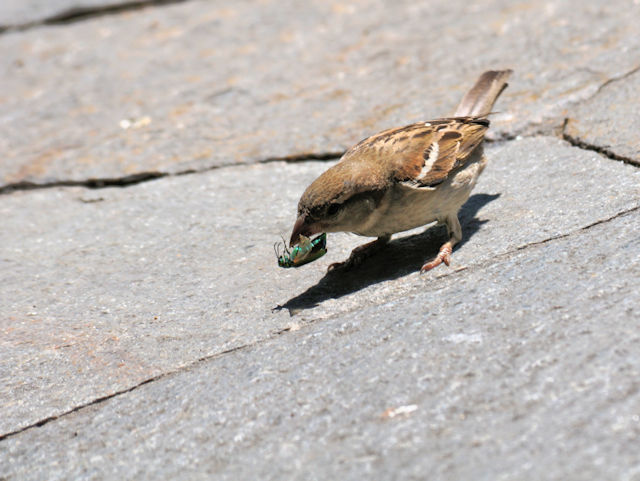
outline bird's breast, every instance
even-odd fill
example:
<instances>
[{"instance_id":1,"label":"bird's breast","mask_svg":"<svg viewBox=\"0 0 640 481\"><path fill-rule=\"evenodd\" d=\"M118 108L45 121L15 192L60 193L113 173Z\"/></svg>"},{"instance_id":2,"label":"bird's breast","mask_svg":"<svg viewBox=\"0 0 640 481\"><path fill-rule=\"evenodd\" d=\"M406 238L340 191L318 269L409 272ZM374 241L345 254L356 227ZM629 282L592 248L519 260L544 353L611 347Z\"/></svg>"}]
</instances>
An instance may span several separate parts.
<instances>
[{"instance_id":1,"label":"bird's breast","mask_svg":"<svg viewBox=\"0 0 640 481\"><path fill-rule=\"evenodd\" d=\"M354 233L365 236L376 237L408 230L425 225L444 218L448 215L457 213L460 208L467 200L485 164L484 158L480 158L473 162L469 163L465 167L454 173L442 183L432 188L419 188L401 183L394 184L387 192L378 206L367 219Z\"/></svg>"}]
</instances>

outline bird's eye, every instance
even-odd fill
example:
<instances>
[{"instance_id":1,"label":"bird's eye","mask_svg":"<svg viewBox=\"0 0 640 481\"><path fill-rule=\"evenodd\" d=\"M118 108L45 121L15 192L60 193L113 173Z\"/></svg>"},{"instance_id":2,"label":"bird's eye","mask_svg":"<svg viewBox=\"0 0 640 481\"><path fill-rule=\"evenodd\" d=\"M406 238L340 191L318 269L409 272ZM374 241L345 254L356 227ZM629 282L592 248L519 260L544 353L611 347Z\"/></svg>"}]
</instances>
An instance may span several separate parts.
<instances>
[{"instance_id":1,"label":"bird's eye","mask_svg":"<svg viewBox=\"0 0 640 481\"><path fill-rule=\"evenodd\" d=\"M340 205L338 204L330 204L327 210L327 215L330 216L335 216L338 212L340 208Z\"/></svg>"}]
</instances>

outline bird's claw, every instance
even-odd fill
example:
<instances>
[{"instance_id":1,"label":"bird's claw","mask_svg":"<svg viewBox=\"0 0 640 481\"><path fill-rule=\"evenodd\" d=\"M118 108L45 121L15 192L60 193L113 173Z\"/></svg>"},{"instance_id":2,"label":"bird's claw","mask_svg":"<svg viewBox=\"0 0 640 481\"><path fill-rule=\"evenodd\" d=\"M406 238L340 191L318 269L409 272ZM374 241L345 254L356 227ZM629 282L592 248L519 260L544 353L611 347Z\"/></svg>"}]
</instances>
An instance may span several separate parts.
<instances>
[{"instance_id":1,"label":"bird's claw","mask_svg":"<svg viewBox=\"0 0 640 481\"><path fill-rule=\"evenodd\" d=\"M327 272L331 272L335 270L340 268L346 264L346 262L336 262L331 264L330 264L327 269Z\"/></svg>"},{"instance_id":2,"label":"bird's claw","mask_svg":"<svg viewBox=\"0 0 640 481\"><path fill-rule=\"evenodd\" d=\"M328 267L327 272L330 272L336 269L340 269L349 270L362 264L364 260L376 253L387 244L391 236L387 235L379 238L376 240L360 246L354 249L347 260L343 262L332 263Z\"/></svg>"},{"instance_id":3,"label":"bird's claw","mask_svg":"<svg viewBox=\"0 0 640 481\"><path fill-rule=\"evenodd\" d=\"M341 269L347 271L361 264L366 257L366 256L355 255L353 253L346 261L333 263L328 266L327 272L331 272L337 269Z\"/></svg>"},{"instance_id":4,"label":"bird's claw","mask_svg":"<svg viewBox=\"0 0 640 481\"><path fill-rule=\"evenodd\" d=\"M452 248L448 243L441 247L439 253L435 259L430 262L424 264L420 270L420 274L426 272L436 267L442 263L450 267Z\"/></svg>"}]
</instances>

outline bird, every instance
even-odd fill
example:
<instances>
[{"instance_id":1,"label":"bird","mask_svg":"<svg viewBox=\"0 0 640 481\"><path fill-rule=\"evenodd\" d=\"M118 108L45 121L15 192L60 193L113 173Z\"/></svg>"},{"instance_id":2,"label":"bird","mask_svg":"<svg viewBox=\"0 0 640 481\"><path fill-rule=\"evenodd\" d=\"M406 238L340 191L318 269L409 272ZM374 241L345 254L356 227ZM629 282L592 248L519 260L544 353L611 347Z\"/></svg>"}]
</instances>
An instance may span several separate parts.
<instances>
[{"instance_id":1,"label":"bird","mask_svg":"<svg viewBox=\"0 0 640 481\"><path fill-rule=\"evenodd\" d=\"M324 172L309 185L300 198L289 244L292 248L303 236L308 237L320 232L349 232L377 239L354 249L346 261L330 264L329 270L354 267L388 243L393 234L436 222L447 227L448 239L440 248L436 257L422 266L420 272L426 272L443 263L449 267L453 248L463 237L458 215L461 206L465 203L487 163L483 148L483 140L490 123L488 118L497 99L507 86L512 69L487 71L481 74L475 84L463 97L452 116L385 130L362 140L344 153L339 162Z\"/></svg>"}]
</instances>

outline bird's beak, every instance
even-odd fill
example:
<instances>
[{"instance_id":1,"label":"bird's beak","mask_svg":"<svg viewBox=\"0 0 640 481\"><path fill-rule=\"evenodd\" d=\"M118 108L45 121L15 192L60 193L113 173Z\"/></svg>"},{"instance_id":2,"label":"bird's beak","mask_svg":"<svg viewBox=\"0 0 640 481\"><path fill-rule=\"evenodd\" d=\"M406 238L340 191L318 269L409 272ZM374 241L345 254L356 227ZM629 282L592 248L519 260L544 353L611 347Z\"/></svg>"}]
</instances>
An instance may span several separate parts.
<instances>
[{"instance_id":1,"label":"bird's beak","mask_svg":"<svg viewBox=\"0 0 640 481\"><path fill-rule=\"evenodd\" d=\"M309 237L318 232L316 224L308 224L305 214L301 214L297 219L294 225L291 236L290 241L290 248L297 244L300 240L301 235Z\"/></svg>"}]
</instances>

